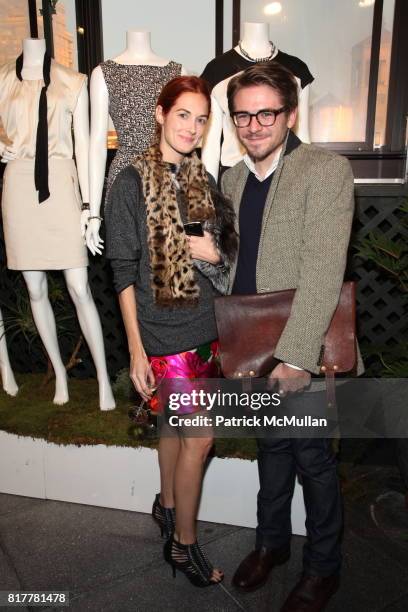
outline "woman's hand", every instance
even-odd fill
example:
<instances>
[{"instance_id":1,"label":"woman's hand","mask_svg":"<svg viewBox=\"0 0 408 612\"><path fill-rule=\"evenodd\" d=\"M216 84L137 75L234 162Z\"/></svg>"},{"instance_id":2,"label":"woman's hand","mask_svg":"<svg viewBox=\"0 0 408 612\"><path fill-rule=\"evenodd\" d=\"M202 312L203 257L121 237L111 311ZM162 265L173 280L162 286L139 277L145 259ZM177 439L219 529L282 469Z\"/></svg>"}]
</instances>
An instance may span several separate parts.
<instances>
[{"instance_id":1,"label":"woman's hand","mask_svg":"<svg viewBox=\"0 0 408 612\"><path fill-rule=\"evenodd\" d=\"M187 236L192 258L206 261L214 265L219 264L221 260L220 255L216 247L213 237L208 231L204 231L204 237L191 236Z\"/></svg>"},{"instance_id":2,"label":"woman's hand","mask_svg":"<svg viewBox=\"0 0 408 612\"><path fill-rule=\"evenodd\" d=\"M146 355L144 352L139 349L134 350L130 349L130 364L129 375L137 391L145 401L149 400L152 396L155 389L155 378Z\"/></svg>"}]
</instances>

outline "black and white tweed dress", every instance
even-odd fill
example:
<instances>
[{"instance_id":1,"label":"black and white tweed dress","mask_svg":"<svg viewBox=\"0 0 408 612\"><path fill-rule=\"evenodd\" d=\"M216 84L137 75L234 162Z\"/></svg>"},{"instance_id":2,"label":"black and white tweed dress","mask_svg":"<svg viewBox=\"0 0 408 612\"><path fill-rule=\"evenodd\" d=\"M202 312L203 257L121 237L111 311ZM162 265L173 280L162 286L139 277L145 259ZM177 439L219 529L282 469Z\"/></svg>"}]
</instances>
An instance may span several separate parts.
<instances>
[{"instance_id":1,"label":"black and white tweed dress","mask_svg":"<svg viewBox=\"0 0 408 612\"><path fill-rule=\"evenodd\" d=\"M155 133L155 108L157 99L164 85L173 78L181 74L182 65L172 61L164 66L134 64L132 65L120 64L112 60L108 60L100 64L107 87L109 96L109 112L115 127L118 137L118 149L109 171L107 183L106 195L107 195L118 173L132 162L133 157L151 146Z\"/></svg>"}]
</instances>

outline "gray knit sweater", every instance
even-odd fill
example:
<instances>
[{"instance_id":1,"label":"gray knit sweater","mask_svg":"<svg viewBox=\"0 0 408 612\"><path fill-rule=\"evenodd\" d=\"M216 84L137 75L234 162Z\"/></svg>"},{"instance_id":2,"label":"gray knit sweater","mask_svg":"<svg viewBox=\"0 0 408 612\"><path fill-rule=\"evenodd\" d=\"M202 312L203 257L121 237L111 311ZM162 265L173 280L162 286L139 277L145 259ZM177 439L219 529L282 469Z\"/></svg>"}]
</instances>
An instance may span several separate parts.
<instances>
[{"instance_id":1,"label":"gray knit sweater","mask_svg":"<svg viewBox=\"0 0 408 612\"><path fill-rule=\"evenodd\" d=\"M185 306L163 307L156 305L150 283L150 265L147 238L146 211L140 176L134 166L129 166L119 173L111 189L105 211L106 233L106 257L111 260L115 290L119 293L130 285L135 285L137 306L137 314L143 345L148 355L160 355L173 354L194 348L201 344L214 340L217 335L213 304L213 298L217 293L208 279L199 271L195 269L196 279L200 292L197 306ZM184 222L185 215L181 205L180 210Z\"/></svg>"}]
</instances>

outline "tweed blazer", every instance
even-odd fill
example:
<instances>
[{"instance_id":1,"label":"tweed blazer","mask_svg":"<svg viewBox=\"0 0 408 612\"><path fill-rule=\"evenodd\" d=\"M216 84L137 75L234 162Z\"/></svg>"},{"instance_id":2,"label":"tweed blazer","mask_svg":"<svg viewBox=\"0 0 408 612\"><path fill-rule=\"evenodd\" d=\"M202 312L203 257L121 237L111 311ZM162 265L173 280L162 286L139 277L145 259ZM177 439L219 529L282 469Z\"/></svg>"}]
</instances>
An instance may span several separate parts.
<instances>
[{"instance_id":1,"label":"tweed blazer","mask_svg":"<svg viewBox=\"0 0 408 612\"><path fill-rule=\"evenodd\" d=\"M282 154L271 183L264 208L256 270L256 286L259 293L297 288L290 316L275 351L275 358L297 366L316 374L320 372L319 359L324 337L338 302L344 275L354 209L354 188L352 171L347 159L324 149L302 143L286 155ZM242 196L249 173L246 164L242 161L222 174L221 186L223 193L232 200L236 214L236 230L239 235L239 212ZM229 292L232 288L236 271L237 257L231 269ZM357 373L363 372L363 365L359 354Z\"/></svg>"}]
</instances>

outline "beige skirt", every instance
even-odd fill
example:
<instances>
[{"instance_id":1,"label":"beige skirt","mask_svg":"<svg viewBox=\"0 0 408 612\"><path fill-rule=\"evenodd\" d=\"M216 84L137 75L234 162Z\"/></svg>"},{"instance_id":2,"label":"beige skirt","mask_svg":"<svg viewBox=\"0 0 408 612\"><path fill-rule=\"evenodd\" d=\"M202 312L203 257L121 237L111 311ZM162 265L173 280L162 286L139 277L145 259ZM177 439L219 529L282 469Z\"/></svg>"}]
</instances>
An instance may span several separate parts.
<instances>
[{"instance_id":1,"label":"beige skirt","mask_svg":"<svg viewBox=\"0 0 408 612\"><path fill-rule=\"evenodd\" d=\"M39 205L34 179L34 160L21 159L8 162L4 173L3 184L2 207L4 234L7 258L7 268L14 270L58 270L83 267L88 265L87 251L80 230L81 204L76 167L72 159L61 159L49 158L49 183L50 197Z\"/></svg>"}]
</instances>

